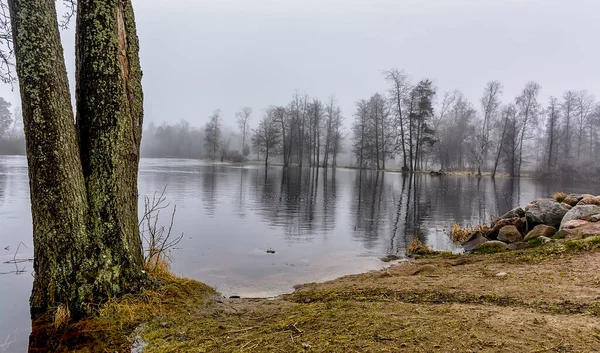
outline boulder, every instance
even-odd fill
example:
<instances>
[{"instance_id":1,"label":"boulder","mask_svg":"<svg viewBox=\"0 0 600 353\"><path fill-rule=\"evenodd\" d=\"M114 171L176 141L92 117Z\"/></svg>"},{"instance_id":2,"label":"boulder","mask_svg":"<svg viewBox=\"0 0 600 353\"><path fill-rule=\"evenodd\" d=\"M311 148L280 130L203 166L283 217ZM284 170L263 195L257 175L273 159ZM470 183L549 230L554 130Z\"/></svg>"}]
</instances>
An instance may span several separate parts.
<instances>
[{"instance_id":1,"label":"boulder","mask_svg":"<svg viewBox=\"0 0 600 353\"><path fill-rule=\"evenodd\" d=\"M600 222L591 222L583 220L573 220L565 223L561 231L566 233L568 238L585 238L593 236L600 235Z\"/></svg>"},{"instance_id":2,"label":"boulder","mask_svg":"<svg viewBox=\"0 0 600 353\"><path fill-rule=\"evenodd\" d=\"M543 225L538 225L526 235L524 239L525 242L543 236L550 238L556 233L556 229L554 227Z\"/></svg>"},{"instance_id":3,"label":"boulder","mask_svg":"<svg viewBox=\"0 0 600 353\"><path fill-rule=\"evenodd\" d=\"M489 240L480 233L482 232L476 232L474 236L471 237L468 241L464 243L463 247L465 251L471 251L475 249L482 244L488 241Z\"/></svg>"},{"instance_id":4,"label":"boulder","mask_svg":"<svg viewBox=\"0 0 600 353\"><path fill-rule=\"evenodd\" d=\"M532 205L526 212L527 225L530 227L540 224L556 227L560 225L563 218L569 210L566 206L553 200L540 200Z\"/></svg>"},{"instance_id":5,"label":"boulder","mask_svg":"<svg viewBox=\"0 0 600 353\"><path fill-rule=\"evenodd\" d=\"M501 241L493 240L481 244L478 248L475 249L476 251L485 252L502 251L507 250L507 244Z\"/></svg>"},{"instance_id":6,"label":"boulder","mask_svg":"<svg viewBox=\"0 0 600 353\"><path fill-rule=\"evenodd\" d=\"M600 206L600 197L598 196L594 196L596 197L587 197L581 200L577 205L593 205Z\"/></svg>"},{"instance_id":7,"label":"boulder","mask_svg":"<svg viewBox=\"0 0 600 353\"><path fill-rule=\"evenodd\" d=\"M561 226L561 230L565 230L577 228L585 225L589 223L588 221L582 220L569 220L571 221L563 222Z\"/></svg>"},{"instance_id":8,"label":"boulder","mask_svg":"<svg viewBox=\"0 0 600 353\"><path fill-rule=\"evenodd\" d=\"M554 199L550 198L539 198L541 199L536 199L532 201L527 205L526 205L524 209L526 213L534 204L535 204L541 201L555 201Z\"/></svg>"},{"instance_id":9,"label":"boulder","mask_svg":"<svg viewBox=\"0 0 600 353\"><path fill-rule=\"evenodd\" d=\"M502 242L509 243L519 242L523 241L523 238L519 231L516 227L512 225L508 225L500 229L499 234L497 239Z\"/></svg>"},{"instance_id":10,"label":"boulder","mask_svg":"<svg viewBox=\"0 0 600 353\"><path fill-rule=\"evenodd\" d=\"M600 214L600 206L592 205L581 205L581 201L579 204L567 212L564 216L561 223L561 229L569 222L575 220L583 220L587 221L592 216Z\"/></svg>"},{"instance_id":11,"label":"boulder","mask_svg":"<svg viewBox=\"0 0 600 353\"><path fill-rule=\"evenodd\" d=\"M515 217L513 218L499 219L494 223L486 236L488 239L493 240L497 239L500 229L506 226L510 225L514 226L519 230L524 230L526 223L526 217L519 218Z\"/></svg>"},{"instance_id":12,"label":"boulder","mask_svg":"<svg viewBox=\"0 0 600 353\"><path fill-rule=\"evenodd\" d=\"M521 207L517 207L509 211L500 217L499 219L505 219L520 218L525 217L525 212Z\"/></svg>"},{"instance_id":13,"label":"boulder","mask_svg":"<svg viewBox=\"0 0 600 353\"><path fill-rule=\"evenodd\" d=\"M600 214L595 214L597 215L590 216L589 219L590 222L600 222Z\"/></svg>"},{"instance_id":14,"label":"boulder","mask_svg":"<svg viewBox=\"0 0 600 353\"><path fill-rule=\"evenodd\" d=\"M570 210L573 206L571 206L571 205L564 202L563 202L560 204L566 207L566 208Z\"/></svg>"},{"instance_id":15,"label":"boulder","mask_svg":"<svg viewBox=\"0 0 600 353\"><path fill-rule=\"evenodd\" d=\"M526 249L528 245L526 242L517 242L509 244L507 246L508 251L509 250L519 250Z\"/></svg>"},{"instance_id":16,"label":"boulder","mask_svg":"<svg viewBox=\"0 0 600 353\"><path fill-rule=\"evenodd\" d=\"M583 196L580 197L572 195L570 195L562 201L565 203L573 207L577 205L583 198Z\"/></svg>"}]
</instances>

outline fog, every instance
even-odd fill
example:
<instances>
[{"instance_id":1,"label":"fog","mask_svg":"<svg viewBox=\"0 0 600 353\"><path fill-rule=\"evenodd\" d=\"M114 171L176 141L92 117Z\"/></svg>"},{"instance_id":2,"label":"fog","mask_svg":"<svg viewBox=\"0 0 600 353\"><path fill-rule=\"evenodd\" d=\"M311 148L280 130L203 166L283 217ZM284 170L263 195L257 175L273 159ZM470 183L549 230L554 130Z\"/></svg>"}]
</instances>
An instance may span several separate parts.
<instances>
[{"instance_id":1,"label":"fog","mask_svg":"<svg viewBox=\"0 0 600 353\"><path fill-rule=\"evenodd\" d=\"M417 79L432 78L439 92L459 88L471 102L477 100L485 83L491 80L502 81L506 97L516 96L527 81L534 80L542 86L541 101L551 95L560 96L565 89L585 89L597 95L600 85L597 64L600 60L600 50L595 44L600 27L597 15L600 11L600 2L593 0L514 0L482 1L478 0L348 1L269 1L265 0L195 1L133 0L136 11L144 77L146 122L176 122L183 119L200 128L215 109L221 109L224 123L233 127L235 111L244 106L251 106L258 115L271 104L285 104L296 89L321 98L335 94L344 115L351 116L356 101L386 88L379 71L394 67L403 68ZM65 53L73 89L74 57L73 28L63 32ZM19 106L18 90L5 85L0 88L0 96Z\"/></svg>"}]
</instances>

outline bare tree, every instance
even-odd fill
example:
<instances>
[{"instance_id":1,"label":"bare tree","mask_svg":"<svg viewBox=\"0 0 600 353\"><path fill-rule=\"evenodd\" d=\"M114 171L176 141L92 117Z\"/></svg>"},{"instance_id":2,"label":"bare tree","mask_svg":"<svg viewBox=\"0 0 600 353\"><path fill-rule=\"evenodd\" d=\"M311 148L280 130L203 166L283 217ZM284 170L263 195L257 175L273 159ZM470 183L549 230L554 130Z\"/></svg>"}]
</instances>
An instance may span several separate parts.
<instances>
[{"instance_id":1,"label":"bare tree","mask_svg":"<svg viewBox=\"0 0 600 353\"><path fill-rule=\"evenodd\" d=\"M252 139L253 145L255 150L260 153L263 153L265 157L265 167L267 167L270 155L276 153L277 149L281 142L280 123L276 117L279 108L269 108L263 118L260 122L258 127L254 132Z\"/></svg>"},{"instance_id":2,"label":"bare tree","mask_svg":"<svg viewBox=\"0 0 600 353\"><path fill-rule=\"evenodd\" d=\"M483 117L480 129L475 136L477 141L476 159L478 175L481 175L481 170L488 157L488 152L490 145L490 135L500 104L500 97L504 89L499 81L491 81L486 84L483 96L481 99L481 104L483 113Z\"/></svg>"},{"instance_id":3,"label":"bare tree","mask_svg":"<svg viewBox=\"0 0 600 353\"><path fill-rule=\"evenodd\" d=\"M594 97L586 91L578 91L575 97L576 109L578 128L578 136L577 155L577 159L580 160L583 146L586 138L585 134L588 121L590 116L593 111L594 105Z\"/></svg>"},{"instance_id":4,"label":"bare tree","mask_svg":"<svg viewBox=\"0 0 600 353\"><path fill-rule=\"evenodd\" d=\"M407 75L402 71L395 69L391 69L391 70L384 72L385 78L390 84L389 94L394 113L394 123L393 125L396 130L397 138L395 149L402 152L403 161L402 170L407 172L409 169L407 162L406 142L405 135L405 113L403 110L403 106L407 95L411 89L410 81Z\"/></svg>"},{"instance_id":5,"label":"bare tree","mask_svg":"<svg viewBox=\"0 0 600 353\"><path fill-rule=\"evenodd\" d=\"M568 90L563 95L563 102L561 105L562 114L564 122L565 134L563 139L564 147L564 158L567 162L571 156L572 140L572 120L574 116L577 95L574 91Z\"/></svg>"},{"instance_id":6,"label":"bare tree","mask_svg":"<svg viewBox=\"0 0 600 353\"><path fill-rule=\"evenodd\" d=\"M243 107L240 111L236 113L236 120L239 129L242 136L242 154L248 157L249 151L246 146L246 138L249 126L249 123L252 112L252 108L248 107Z\"/></svg>"},{"instance_id":7,"label":"bare tree","mask_svg":"<svg viewBox=\"0 0 600 353\"><path fill-rule=\"evenodd\" d=\"M541 86L533 81L529 81L526 85L521 94L515 99L519 120L518 125L519 133L518 156L516 170L516 176L520 176L522 166L524 143L527 137L531 134L530 130L537 122L538 115L540 112L540 106L537 100Z\"/></svg>"},{"instance_id":8,"label":"bare tree","mask_svg":"<svg viewBox=\"0 0 600 353\"><path fill-rule=\"evenodd\" d=\"M550 172L554 163L555 155L554 155L556 140L559 118L560 120L559 111L559 106L558 99L554 97L549 97L549 105L547 109L548 123L548 128L547 132L548 138L548 150L547 167L547 171Z\"/></svg>"},{"instance_id":9,"label":"bare tree","mask_svg":"<svg viewBox=\"0 0 600 353\"><path fill-rule=\"evenodd\" d=\"M491 178L493 179L495 178L500 159L503 149L510 121L515 114L515 110L514 106L510 105L503 108L501 114L502 118L501 119L502 123L501 124L502 128L501 129L502 133L501 133L496 152L496 156L492 173Z\"/></svg>"}]
</instances>

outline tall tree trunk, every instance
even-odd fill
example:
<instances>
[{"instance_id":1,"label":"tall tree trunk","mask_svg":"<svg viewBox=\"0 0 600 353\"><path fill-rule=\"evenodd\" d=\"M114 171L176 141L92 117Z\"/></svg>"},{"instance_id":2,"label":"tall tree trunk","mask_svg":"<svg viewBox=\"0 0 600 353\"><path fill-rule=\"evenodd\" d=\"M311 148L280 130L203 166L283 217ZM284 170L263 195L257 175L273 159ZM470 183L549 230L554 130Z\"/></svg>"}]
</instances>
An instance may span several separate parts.
<instances>
[{"instance_id":1,"label":"tall tree trunk","mask_svg":"<svg viewBox=\"0 0 600 353\"><path fill-rule=\"evenodd\" d=\"M396 82L397 108L398 112L400 129L402 149L403 155L403 165L402 170L405 171L408 169L407 164L407 158L405 142L404 121L402 113L402 101L401 97L400 86Z\"/></svg>"},{"instance_id":2,"label":"tall tree trunk","mask_svg":"<svg viewBox=\"0 0 600 353\"><path fill-rule=\"evenodd\" d=\"M304 116L302 117L299 142L299 167L302 168L303 164L303 156L305 132L305 118Z\"/></svg>"},{"instance_id":3,"label":"tall tree trunk","mask_svg":"<svg viewBox=\"0 0 600 353\"><path fill-rule=\"evenodd\" d=\"M414 114L410 113L409 118L409 160L410 166L409 166L411 174L414 170L413 165L414 156L413 155L413 124ZM412 100L411 102L411 111L412 113L413 108L412 107Z\"/></svg>"},{"instance_id":4,"label":"tall tree trunk","mask_svg":"<svg viewBox=\"0 0 600 353\"><path fill-rule=\"evenodd\" d=\"M101 262L101 280L106 282L109 296L135 289L143 275L143 258L138 227L138 197L137 180L143 116L143 96L141 83L142 75L139 60L139 46L131 0L79 0L78 5L76 32L77 123L79 131L82 166L87 189L89 208L89 231L99 248L97 261Z\"/></svg>"},{"instance_id":5,"label":"tall tree trunk","mask_svg":"<svg viewBox=\"0 0 600 353\"><path fill-rule=\"evenodd\" d=\"M320 166L320 134L317 129L317 136L316 155L316 167L319 168Z\"/></svg>"},{"instance_id":6,"label":"tall tree trunk","mask_svg":"<svg viewBox=\"0 0 600 353\"><path fill-rule=\"evenodd\" d=\"M375 140L376 164L377 170L380 170L380 151L379 130L378 111L376 102L373 101L374 114L375 134Z\"/></svg>"},{"instance_id":7,"label":"tall tree trunk","mask_svg":"<svg viewBox=\"0 0 600 353\"><path fill-rule=\"evenodd\" d=\"M265 161L265 170L268 167L268 163L269 149L268 145L266 146Z\"/></svg>"},{"instance_id":8,"label":"tall tree trunk","mask_svg":"<svg viewBox=\"0 0 600 353\"><path fill-rule=\"evenodd\" d=\"M381 139L382 151L381 155L382 163L382 169L384 170L386 169L385 165L386 153L386 145L384 119L383 111L382 110L381 123Z\"/></svg>"},{"instance_id":9,"label":"tall tree trunk","mask_svg":"<svg viewBox=\"0 0 600 353\"><path fill-rule=\"evenodd\" d=\"M34 281L30 304L33 317L49 308L68 303L72 312L82 311L82 302L93 293L89 285L93 278L93 264L89 262L90 249L86 223L87 212L86 193L74 122L66 69L60 37L54 0L9 0L17 71L19 82L28 161L31 207L33 223L34 263Z\"/></svg>"}]
</instances>

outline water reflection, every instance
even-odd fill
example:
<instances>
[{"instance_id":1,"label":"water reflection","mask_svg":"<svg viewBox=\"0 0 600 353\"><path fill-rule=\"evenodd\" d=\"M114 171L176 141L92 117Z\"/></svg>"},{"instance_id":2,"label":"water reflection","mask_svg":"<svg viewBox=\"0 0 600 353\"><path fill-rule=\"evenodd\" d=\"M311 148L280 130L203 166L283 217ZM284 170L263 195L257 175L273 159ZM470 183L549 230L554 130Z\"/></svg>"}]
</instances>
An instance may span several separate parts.
<instances>
[{"instance_id":1,"label":"water reflection","mask_svg":"<svg viewBox=\"0 0 600 353\"><path fill-rule=\"evenodd\" d=\"M387 254L403 255L415 235L428 245L439 250L454 249L446 234L452 223L475 224L485 222L518 204L522 205L532 199L549 195L555 191L600 193L600 185L541 183L533 180L497 179L466 177L441 177L340 169L334 170L270 167L203 163L199 160L142 160L139 185L140 201L167 186L165 197L178 207L173 231L177 234L184 233L184 238L173 254L175 272L213 285L225 295L267 296L289 291L297 283L327 280L343 275L379 268L383 265L379 258ZM0 253L4 262L13 254L2 249L8 245L14 249L21 240L31 249L31 221L25 158L0 156ZM0 275L0 345L10 334L11 350L25 351L30 325L28 318L28 299L32 280L28 274L23 276ZM276 254L266 254L267 249L274 249ZM0 273L5 270L5 264L0 264Z\"/></svg>"}]
</instances>

